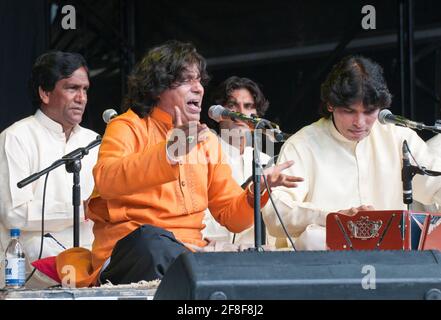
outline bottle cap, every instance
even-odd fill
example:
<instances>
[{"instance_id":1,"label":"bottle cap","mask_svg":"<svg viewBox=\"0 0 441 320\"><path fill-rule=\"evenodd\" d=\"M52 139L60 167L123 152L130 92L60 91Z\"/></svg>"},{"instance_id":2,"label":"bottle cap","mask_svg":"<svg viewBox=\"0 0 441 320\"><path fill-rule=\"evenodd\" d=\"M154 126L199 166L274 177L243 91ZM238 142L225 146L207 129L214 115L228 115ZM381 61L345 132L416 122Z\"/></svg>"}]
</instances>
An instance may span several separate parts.
<instances>
[{"instance_id":1,"label":"bottle cap","mask_svg":"<svg viewBox=\"0 0 441 320\"><path fill-rule=\"evenodd\" d=\"M15 237L20 236L20 229L11 229L10 231L10 235L11 237Z\"/></svg>"}]
</instances>

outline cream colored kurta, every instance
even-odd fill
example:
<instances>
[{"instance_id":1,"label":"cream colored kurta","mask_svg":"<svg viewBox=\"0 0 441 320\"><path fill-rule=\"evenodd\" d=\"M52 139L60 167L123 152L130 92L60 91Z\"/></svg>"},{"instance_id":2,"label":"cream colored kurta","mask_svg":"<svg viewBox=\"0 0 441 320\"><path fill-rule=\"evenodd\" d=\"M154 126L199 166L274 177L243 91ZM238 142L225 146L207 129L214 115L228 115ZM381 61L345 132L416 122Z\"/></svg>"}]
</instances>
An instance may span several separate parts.
<instances>
[{"instance_id":1,"label":"cream colored kurta","mask_svg":"<svg viewBox=\"0 0 441 320\"><path fill-rule=\"evenodd\" d=\"M45 168L64 155L80 147L85 147L99 135L88 129L75 126L67 142L61 125L47 117L44 113L39 110L33 115L15 123L0 134L0 175L2 179L0 186L0 249L3 253L9 241L9 229L14 228L22 229L20 238L26 252L28 264L37 258L40 248L41 222L41 211L45 176L41 177L36 181L21 189L16 186L17 182ZM72 191L73 177L72 173L67 173L64 165L50 172L47 185L45 209L45 233L49 233L65 247L71 247L73 243L73 220ZM99 147L94 147L82 160L82 169L80 174L81 194L82 200L87 199L92 192L94 184L92 170L96 162ZM93 242L92 221L84 221L84 209L81 205L80 243L82 247L90 248ZM57 242L50 238L45 238L43 257L56 255L64 249Z\"/></svg>"},{"instance_id":2,"label":"cream colored kurta","mask_svg":"<svg viewBox=\"0 0 441 320\"><path fill-rule=\"evenodd\" d=\"M441 134L437 134L426 142L429 147L430 148L439 156L441 156Z\"/></svg>"},{"instance_id":3,"label":"cream colored kurta","mask_svg":"<svg viewBox=\"0 0 441 320\"><path fill-rule=\"evenodd\" d=\"M441 134L437 134L426 142L427 145L430 149L433 154L441 158ZM422 205L422 204L416 201L415 201L412 207L414 211L418 211L429 212L440 213L441 210L437 204L426 205Z\"/></svg>"},{"instance_id":4,"label":"cream colored kurta","mask_svg":"<svg viewBox=\"0 0 441 320\"><path fill-rule=\"evenodd\" d=\"M377 210L407 209L402 200L402 183L401 178L402 156L402 143L406 138L412 153L419 164L433 170L441 170L441 159L434 157L423 140L412 130L391 125L382 125L375 121L370 135L358 143L348 140L337 131L331 120L322 119L302 129L285 142L278 159L279 163L289 160L294 160L295 164L286 170L286 174L303 177L306 181L299 183L298 188L279 187L274 189L272 194L276 205L291 236L298 237L296 244L297 249L325 249L325 222L328 213L363 205L372 205ZM413 180L413 198L425 204L441 201L441 178L425 177L417 175ZM263 210L265 221L270 234L279 238L285 238L281 225L269 201Z\"/></svg>"},{"instance_id":5,"label":"cream colored kurta","mask_svg":"<svg viewBox=\"0 0 441 320\"><path fill-rule=\"evenodd\" d=\"M249 146L244 147L244 153L240 155L240 150L227 142L221 138L218 138L222 147L222 150L226 156L226 159L232 171L232 176L237 183L241 185L252 175L252 170L253 148ZM249 228L239 233L234 234L218 223L207 209L203 222L206 226L202 231L204 238L215 240L225 241L232 243L234 236L234 244L254 244L254 227ZM267 154L260 152L260 159L263 165L267 164L271 158ZM267 239L267 244L270 239Z\"/></svg>"}]
</instances>

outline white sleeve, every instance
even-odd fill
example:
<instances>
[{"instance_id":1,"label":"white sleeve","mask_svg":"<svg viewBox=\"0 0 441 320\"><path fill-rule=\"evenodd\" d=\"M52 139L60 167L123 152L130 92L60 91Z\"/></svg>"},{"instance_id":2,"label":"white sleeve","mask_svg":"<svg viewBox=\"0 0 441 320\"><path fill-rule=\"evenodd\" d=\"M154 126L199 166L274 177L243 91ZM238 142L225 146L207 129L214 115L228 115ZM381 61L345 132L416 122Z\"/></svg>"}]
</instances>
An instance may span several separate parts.
<instances>
[{"instance_id":1,"label":"white sleeve","mask_svg":"<svg viewBox=\"0 0 441 320\"><path fill-rule=\"evenodd\" d=\"M0 184L0 219L6 228L19 228L25 231L33 231L40 230L41 224L42 199L34 197L38 187L42 188L45 177L43 176L37 181L32 183L21 189L17 187L17 183L31 174L31 161L30 157L39 155L29 154L29 150L19 138L13 135L5 133L0 141L1 148L0 161L0 171L1 175L6 181ZM66 220L66 216L72 217L72 204L67 202L54 201L49 192L46 193L45 216L45 220ZM48 185L52 177L49 173ZM81 205L80 210L80 214L84 211Z\"/></svg>"},{"instance_id":2,"label":"white sleeve","mask_svg":"<svg viewBox=\"0 0 441 320\"><path fill-rule=\"evenodd\" d=\"M308 167L312 162L307 160L312 156L305 150L300 151L292 141L287 141L282 148L277 163L279 164L290 160L294 160L294 165L284 171L284 174L298 176L304 178L304 181L299 183L297 188L278 187L273 189L272 196L277 209L289 234L295 237L299 236L306 228L309 224L325 225L328 211L317 207L309 202L304 202L311 187L311 172L312 168ZM262 212L266 226L270 234L275 237L284 237L286 236L283 230L279 219L276 214L271 201L268 201Z\"/></svg>"},{"instance_id":3,"label":"white sleeve","mask_svg":"<svg viewBox=\"0 0 441 320\"><path fill-rule=\"evenodd\" d=\"M416 175L413 179L412 183L414 199L426 205L434 203L440 205L441 203L441 176L432 177L425 175ZM438 153L433 152L423 140L413 131L409 130L410 132L406 138L411 152L413 156L420 166L426 167L426 169L436 171L441 171L441 158ZM414 164L412 158L411 163Z\"/></svg>"}]
</instances>

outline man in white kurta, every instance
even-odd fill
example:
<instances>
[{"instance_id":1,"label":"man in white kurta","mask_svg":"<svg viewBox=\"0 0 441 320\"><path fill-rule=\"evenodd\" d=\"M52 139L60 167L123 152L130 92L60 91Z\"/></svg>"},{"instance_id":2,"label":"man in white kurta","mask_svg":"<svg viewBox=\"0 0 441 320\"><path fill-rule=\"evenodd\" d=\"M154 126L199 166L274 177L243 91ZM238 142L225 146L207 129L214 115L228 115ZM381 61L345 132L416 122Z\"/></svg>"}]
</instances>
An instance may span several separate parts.
<instances>
[{"instance_id":1,"label":"man in white kurta","mask_svg":"<svg viewBox=\"0 0 441 320\"><path fill-rule=\"evenodd\" d=\"M317 122L304 128L288 139L282 148L278 161L295 160L295 167L287 169L287 174L301 176L306 180L294 189L278 188L272 191L273 198L285 224L291 235L298 238L297 249L325 249L325 226L327 213L336 212L342 209L364 205L371 205L377 210L386 210L407 209L403 202L403 192L401 177L402 156L401 151L403 141L407 140L410 150L419 164L435 170L441 170L441 161L433 156L422 139L412 130L391 125L381 125L377 120L368 137L358 142L348 140L337 131L331 119L322 119ZM417 175L413 180L413 198L425 204L441 201L441 180L435 177L425 177ZM264 209L265 221L270 234L278 238L286 237L272 207L267 204ZM307 241L301 242L307 237ZM302 235L308 229L307 233Z\"/></svg>"},{"instance_id":2,"label":"man in white kurta","mask_svg":"<svg viewBox=\"0 0 441 320\"><path fill-rule=\"evenodd\" d=\"M433 170L441 171L441 159L434 156L422 139L412 129L380 124L377 119L379 110L390 105L391 97L382 75L382 68L370 59L358 56L346 58L336 65L322 86L322 113L325 117L302 129L288 139L282 148L278 161L294 160L295 165L287 170L287 174L300 176L306 179L295 188L275 188L272 193L276 206L291 237L296 238L295 247L301 250L326 250L326 237L325 228L327 215L332 211L354 216L358 211L371 210L389 210L406 209L403 199L403 190L401 178L403 140L407 140L411 152L419 164ZM413 198L424 204L441 203L441 178L416 175L413 179ZM286 237L272 206L267 204L263 210L266 225L271 235L281 239Z\"/></svg>"},{"instance_id":3,"label":"man in white kurta","mask_svg":"<svg viewBox=\"0 0 441 320\"><path fill-rule=\"evenodd\" d=\"M241 185L247 181L252 175L252 170L253 148L249 146L245 147L242 154L239 149L223 140L225 139L219 138L220 143L228 164L229 164L232 171L232 175L236 182ZM203 230L204 237L215 240L225 241L236 244L246 244L250 245L254 244L254 228L252 227L239 233L234 234L218 223L208 211L205 215L203 223L207 226ZM260 156L261 165L265 165L270 161L271 157L266 154L261 152ZM266 240L268 244L269 239Z\"/></svg>"},{"instance_id":4,"label":"man in white kurta","mask_svg":"<svg viewBox=\"0 0 441 320\"><path fill-rule=\"evenodd\" d=\"M225 119L219 122L220 135L219 139L223 152L226 156L227 161L231 168L233 177L238 184L243 185L252 175L252 167L253 151L251 133L248 124L242 121L234 121L230 119ZM219 85L215 93L215 103L225 106L228 110L241 113L250 116L256 113L260 118L264 115L269 105L258 85L250 79L233 76L228 78ZM236 245L254 245L254 228L252 227L238 234L234 234L219 224L207 210L203 222L206 226L202 232L205 238L224 242L233 243ZM271 157L260 151L260 160L262 165L267 165ZM266 243L275 242L267 235ZM270 144L269 140L263 137Z\"/></svg>"},{"instance_id":5,"label":"man in white kurta","mask_svg":"<svg viewBox=\"0 0 441 320\"><path fill-rule=\"evenodd\" d=\"M441 134L438 134L426 141L426 143L432 153L440 158L441 158ZM424 205L418 202L419 201L414 201L412 208L414 211L431 212L436 213L440 213L441 211L440 207L436 204Z\"/></svg>"},{"instance_id":6,"label":"man in white kurta","mask_svg":"<svg viewBox=\"0 0 441 320\"><path fill-rule=\"evenodd\" d=\"M441 134L437 134L426 142L429 147L434 152L439 156L441 156Z\"/></svg>"},{"instance_id":7,"label":"man in white kurta","mask_svg":"<svg viewBox=\"0 0 441 320\"><path fill-rule=\"evenodd\" d=\"M32 174L41 171L66 154L78 148L86 146L96 138L98 134L79 125L87 98L81 90L88 87L88 76L85 68L80 66L70 77L58 80L52 91L40 92L42 97L41 105L35 114L13 124L0 134L0 174L3 180L0 186L0 249L3 254L9 241L9 229L16 228L21 230L20 240L25 250L28 274L32 269L30 263L37 260L40 251L44 176L23 188L18 188L16 183ZM67 172L64 164L49 173L47 184L44 217L44 233L49 235L44 237L42 257L55 256L65 249L73 246L73 215L72 196L73 174ZM97 158L98 147L94 147L81 161L82 167L80 174L81 197L84 202L92 193L94 184L92 170ZM92 228L94 223L84 218L84 206L80 206L80 246L91 248L93 237ZM51 53L40 57L36 65L61 64L72 57L72 55L65 53ZM57 284L39 272L35 273L25 287L44 287ZM81 64L82 57L73 56Z\"/></svg>"}]
</instances>

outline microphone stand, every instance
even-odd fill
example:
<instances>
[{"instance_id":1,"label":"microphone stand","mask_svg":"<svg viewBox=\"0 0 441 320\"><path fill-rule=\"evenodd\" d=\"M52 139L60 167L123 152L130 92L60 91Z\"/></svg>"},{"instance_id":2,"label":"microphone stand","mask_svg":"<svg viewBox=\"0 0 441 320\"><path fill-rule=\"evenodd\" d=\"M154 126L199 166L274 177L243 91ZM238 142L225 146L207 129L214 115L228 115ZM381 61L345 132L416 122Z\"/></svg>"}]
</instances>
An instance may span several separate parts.
<instances>
[{"instance_id":1,"label":"microphone stand","mask_svg":"<svg viewBox=\"0 0 441 320\"><path fill-rule=\"evenodd\" d=\"M432 126L426 125L423 123L420 124L416 127L411 127L404 124L403 125L397 124L398 126L402 126L407 127L413 129L422 130L426 130L431 131L435 133L441 133L441 120L436 120L434 125Z\"/></svg>"},{"instance_id":2,"label":"microphone stand","mask_svg":"<svg viewBox=\"0 0 441 320\"><path fill-rule=\"evenodd\" d=\"M412 181L413 177L417 174L421 175L436 176L440 176L441 172L426 169L424 166L420 166L410 165L411 164L404 166L403 164L402 173L403 181L405 180L409 180L410 188L410 193L408 197L403 197L403 202L408 205L408 209L410 209L410 205L411 205L413 201L412 192ZM405 149L407 149L408 153L411 154L411 153L406 140L404 140L403 145L403 154Z\"/></svg>"},{"instance_id":3,"label":"microphone stand","mask_svg":"<svg viewBox=\"0 0 441 320\"><path fill-rule=\"evenodd\" d=\"M426 130L433 131L431 132L437 133L441 133L441 120L436 120L434 125L432 126L423 125L421 128L421 129Z\"/></svg>"},{"instance_id":4,"label":"microphone stand","mask_svg":"<svg viewBox=\"0 0 441 320\"><path fill-rule=\"evenodd\" d=\"M403 201L407 206L408 211L411 211L411 206L413 202L412 190L412 181L413 177L417 174L421 175L436 176L440 176L441 172L430 170L428 170L424 167L416 166L408 164L410 165L403 166L402 170L403 184L407 180L410 187L409 193L403 195ZM402 222L402 229L403 249L404 251L404 246L405 224L405 216L403 213ZM404 140L403 145L403 154L406 148L409 155L411 153L406 140Z\"/></svg>"},{"instance_id":5,"label":"microphone stand","mask_svg":"<svg viewBox=\"0 0 441 320\"><path fill-rule=\"evenodd\" d=\"M261 232L262 226L261 222L260 203L261 199L260 190L261 177L260 158L258 154L259 151L257 147L259 141L256 141L257 137L256 133L254 133L255 137L254 137L253 160L252 174L253 178L254 198L254 222L255 250L258 251L263 251L262 244L262 236Z\"/></svg>"},{"instance_id":6,"label":"microphone stand","mask_svg":"<svg viewBox=\"0 0 441 320\"><path fill-rule=\"evenodd\" d=\"M73 239L74 247L79 247L79 215L81 203L80 177L81 165L81 159L90 152L88 151L101 143L101 136L97 136L97 138L85 147L78 148L62 157L63 158L57 160L48 167L38 172L33 174L17 183L18 188L22 188L32 182L36 180L45 174L64 164L68 173L73 173L73 181L72 196L74 230Z\"/></svg>"},{"instance_id":7,"label":"microphone stand","mask_svg":"<svg viewBox=\"0 0 441 320\"><path fill-rule=\"evenodd\" d=\"M262 247L262 225L261 208L260 204L261 200L261 185L262 165L260 161L260 155L259 144L261 144L261 135L256 134L263 129L266 124L270 129L273 129L270 121L263 119L259 119L256 124L253 132L254 138L252 175L253 179L254 205L254 226L255 248L252 250L259 251L264 251ZM274 139L278 142L285 140L282 134L274 134Z\"/></svg>"}]
</instances>

